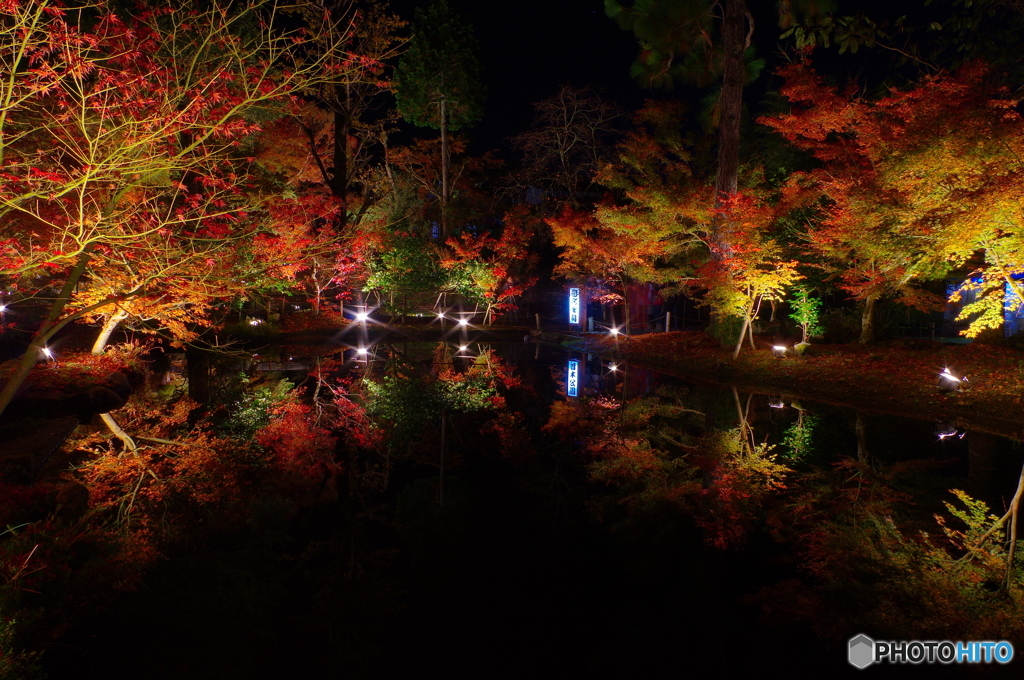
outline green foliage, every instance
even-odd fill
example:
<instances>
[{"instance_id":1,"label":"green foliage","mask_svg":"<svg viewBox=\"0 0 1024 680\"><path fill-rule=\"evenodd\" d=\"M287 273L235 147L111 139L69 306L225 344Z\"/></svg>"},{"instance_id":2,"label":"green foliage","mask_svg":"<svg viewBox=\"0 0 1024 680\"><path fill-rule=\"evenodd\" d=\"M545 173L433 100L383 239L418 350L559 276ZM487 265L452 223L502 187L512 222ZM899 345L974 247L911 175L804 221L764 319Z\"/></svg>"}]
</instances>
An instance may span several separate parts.
<instances>
[{"instance_id":1,"label":"green foliage","mask_svg":"<svg viewBox=\"0 0 1024 680\"><path fill-rule=\"evenodd\" d=\"M230 415L216 428L223 434L247 441L251 441L259 430L263 428L270 422L272 410L283 402L294 385L287 380L283 379L270 386L261 387L251 392L244 393L230 408ZM243 375L242 381L249 382Z\"/></svg>"},{"instance_id":2,"label":"green foliage","mask_svg":"<svg viewBox=\"0 0 1024 680\"><path fill-rule=\"evenodd\" d=\"M435 292L444 285L446 276L441 266L436 252L429 242L414 234L398 233L388 238L387 243L368 263L370 274L364 287L366 291L376 290L392 298L399 298L424 292Z\"/></svg>"},{"instance_id":3,"label":"green foliage","mask_svg":"<svg viewBox=\"0 0 1024 680\"><path fill-rule=\"evenodd\" d=\"M442 413L465 413L493 408L492 398L498 394L493 384L493 377L485 371L472 371L441 379L435 376L418 376L386 375L379 381L366 380L367 401L366 406L368 414L374 419L387 422L391 446L396 447L406 446L439 426Z\"/></svg>"},{"instance_id":4,"label":"green foliage","mask_svg":"<svg viewBox=\"0 0 1024 680\"><path fill-rule=\"evenodd\" d=\"M0 680L27 680L44 677L38 664L38 653L19 651L16 639L17 635L17 620L6 618L0 610Z\"/></svg>"},{"instance_id":5,"label":"green foliage","mask_svg":"<svg viewBox=\"0 0 1024 680\"><path fill-rule=\"evenodd\" d=\"M806 287L797 285L794 297L789 301L793 311L788 316L801 326L803 336L802 341L807 342L810 337L819 335L825 330L819 323L822 303L820 299L811 297Z\"/></svg>"},{"instance_id":6,"label":"green foliage","mask_svg":"<svg viewBox=\"0 0 1024 680\"><path fill-rule=\"evenodd\" d=\"M621 28L633 32L641 46L641 51L630 70L632 76L645 87L671 90L683 82L693 82L702 86L707 84L721 68L720 59L716 59L717 45L713 44L716 3L699 0L688 1L668 0L635 0L629 8L614 0L605 0L605 11Z\"/></svg>"},{"instance_id":7,"label":"green foliage","mask_svg":"<svg viewBox=\"0 0 1024 680\"><path fill-rule=\"evenodd\" d=\"M460 262L446 269L447 277L444 288L463 296L468 302L485 306L492 301L484 294L496 287L497 277L493 267L480 260L471 260Z\"/></svg>"},{"instance_id":8,"label":"green foliage","mask_svg":"<svg viewBox=\"0 0 1024 680\"><path fill-rule=\"evenodd\" d=\"M743 327L743 318L740 316L717 314L712 317L712 321L708 329L709 334L724 347L729 347L734 346L739 338L739 335Z\"/></svg>"},{"instance_id":9,"label":"green foliage","mask_svg":"<svg viewBox=\"0 0 1024 680\"><path fill-rule=\"evenodd\" d=\"M993 66L993 72L1006 73L1007 82L1019 82L1022 65L1014 52L1005 48L1019 38L1024 19L1018 3L1001 0L926 0L920 3L877 5L870 9L870 17L863 12L852 15L836 15L838 2L780 2L780 25L784 30L780 37L792 40L797 49L837 47L839 53L855 54L862 48L881 48L871 58L876 65L883 64L883 53L892 60L885 72L888 77L894 70L892 66L916 65L920 69L953 70L966 63L984 61ZM817 10L797 17L792 9L801 5ZM856 3L844 3L840 9L848 9Z\"/></svg>"},{"instance_id":10,"label":"green foliage","mask_svg":"<svg viewBox=\"0 0 1024 680\"><path fill-rule=\"evenodd\" d=\"M963 554L963 560L969 560L969 564L964 569L975 572L973 580L984 579L999 581L1004 578L1008 556L1005 539L1004 527L999 518L991 513L986 503L973 498L962 490L954 489L951 491L963 507L959 507L949 502L944 502L947 511L965 525L965 529L959 529L949 526L946 519L940 515L935 516L946 536L958 552ZM1019 566L1011 576L1011 583L1021 585L1021 570ZM952 561L944 550L937 550L935 554L942 561ZM1018 542L1018 552L1024 547L1023 542Z\"/></svg>"},{"instance_id":11,"label":"green foliage","mask_svg":"<svg viewBox=\"0 0 1024 680\"><path fill-rule=\"evenodd\" d=\"M783 455L786 459L794 462L805 461L814 453L814 432L819 423L819 417L809 414L801 414L800 418L785 431L781 444L782 448L787 452Z\"/></svg>"},{"instance_id":12,"label":"green foliage","mask_svg":"<svg viewBox=\"0 0 1024 680\"><path fill-rule=\"evenodd\" d=\"M483 107L484 89L480 81L479 46L470 26L445 0L434 0L426 9L418 8L412 25L413 35L395 73L394 83L398 110L403 117L417 125L437 129L442 127L440 102L445 101L448 130L457 130L480 119Z\"/></svg>"}]
</instances>

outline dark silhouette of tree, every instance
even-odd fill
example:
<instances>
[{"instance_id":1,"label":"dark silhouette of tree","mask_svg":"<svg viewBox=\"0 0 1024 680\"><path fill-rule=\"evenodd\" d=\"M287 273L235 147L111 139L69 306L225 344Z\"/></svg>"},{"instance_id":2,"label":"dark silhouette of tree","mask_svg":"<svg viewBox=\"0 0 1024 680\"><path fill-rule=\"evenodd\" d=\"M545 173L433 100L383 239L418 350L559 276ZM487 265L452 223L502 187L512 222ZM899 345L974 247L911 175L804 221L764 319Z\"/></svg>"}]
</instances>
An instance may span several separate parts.
<instances>
[{"instance_id":1,"label":"dark silhouette of tree","mask_svg":"<svg viewBox=\"0 0 1024 680\"><path fill-rule=\"evenodd\" d=\"M532 127L513 138L512 143L525 156L517 183L522 187L535 187L545 190L556 213L568 204L578 209L590 202L584 194L594 186L595 176L604 164L613 160L612 139L618 135L617 122L622 116L617 107L601 98L593 89L563 85L557 93L533 105L536 113Z\"/></svg>"}]
</instances>

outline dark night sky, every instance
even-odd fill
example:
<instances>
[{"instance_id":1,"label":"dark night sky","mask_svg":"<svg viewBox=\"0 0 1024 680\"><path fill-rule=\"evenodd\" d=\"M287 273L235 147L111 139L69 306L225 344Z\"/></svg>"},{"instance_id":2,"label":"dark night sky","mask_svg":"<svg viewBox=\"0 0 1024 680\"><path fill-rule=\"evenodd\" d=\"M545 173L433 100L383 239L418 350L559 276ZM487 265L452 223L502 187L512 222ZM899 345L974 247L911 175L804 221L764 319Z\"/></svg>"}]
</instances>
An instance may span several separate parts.
<instances>
[{"instance_id":1,"label":"dark night sky","mask_svg":"<svg viewBox=\"0 0 1024 680\"><path fill-rule=\"evenodd\" d=\"M562 84L595 85L604 89L606 95L625 104L638 103L644 94L629 76L628 69L636 53L636 42L632 35L620 30L614 21L605 16L602 0L551 0L524 6L537 8L530 12L508 12L515 4L465 1L482 46L485 81L489 84L486 113L478 132L500 140L527 127L532 117L531 103L553 94Z\"/></svg>"}]
</instances>

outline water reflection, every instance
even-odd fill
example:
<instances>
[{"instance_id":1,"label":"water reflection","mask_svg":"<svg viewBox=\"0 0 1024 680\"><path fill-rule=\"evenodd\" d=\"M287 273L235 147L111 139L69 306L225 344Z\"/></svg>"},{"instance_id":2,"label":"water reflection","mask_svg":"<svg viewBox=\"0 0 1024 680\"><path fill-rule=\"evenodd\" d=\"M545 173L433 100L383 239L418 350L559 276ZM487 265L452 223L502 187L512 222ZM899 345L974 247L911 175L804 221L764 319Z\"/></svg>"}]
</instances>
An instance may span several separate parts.
<instances>
[{"instance_id":1,"label":"water reflection","mask_svg":"<svg viewBox=\"0 0 1024 680\"><path fill-rule=\"evenodd\" d=\"M366 412L368 437L379 436L379 448L360 451L344 462L352 480L348 498L386 497L402 556L411 563L408 588L437 608L443 603L422 593L465 594L461 588L480 573L500 573L503 582L515 583L525 572L548 576L551 549L598 533L613 546L586 564L629 563L616 587L640 573L662 592L677 593L680 610L700 592L713 591L715 607L729 609L737 592L763 606L773 632L814 631L837 650L853 634L892 621L909 637L958 636L980 621L1002 638L997 621L1020 622L1024 617L1012 598L992 599L992 590L1004 589L1009 568L1012 587L1018 588L1006 542L1014 529L989 517L1004 514L1014 499L1024 454L1012 441L943 420L915 420L828 405L803 398L683 380L593 354L566 351L538 343L486 344L454 327L446 343L373 343L360 363L357 342L324 350L351 400ZM295 352L256 363L255 372L284 371L299 385L309 374L326 375L316 358ZM684 584L658 551L666 545L700 561ZM562 612L522 594L521 601L553 618ZM583 618L600 615L599 606L586 596L578 604ZM722 563L729 564L732 582L716 586ZM934 619L923 618L935 601L946 602ZM960 611L979 612L971 622L957 619ZM536 540L551 531L550 544Z\"/></svg>"},{"instance_id":2,"label":"water reflection","mask_svg":"<svg viewBox=\"0 0 1024 680\"><path fill-rule=\"evenodd\" d=\"M333 481L300 474L316 507L274 538L288 553L268 559L262 543L252 562L260 568L283 563L290 579L311 571L318 581L286 582L280 602L304 592L318 606L290 614L284 625L268 616L267 629L310 621L301 632L358 629L360 647L382 649L374 677L396 677L416 670L413 662L459 639L480 652L470 660L478 668L505 653L538 645L572 669L582 655L636 674L637 645L653 666L678 662L678 639L712 650L726 627L752 655L752 668L772 657L779 631L843 665L846 638L878 625L899 626L902 636L932 639L1022 617L1013 597L992 596L1004 581L998 565L1010 563L998 530L979 552L985 561L963 561L965 542L993 528L985 512L975 513L947 490L960 487L1001 514L1013 495L1024 452L1011 441L962 428L957 422L917 421L741 388L688 381L601 357L532 343L488 344L453 327L446 343L363 342L354 334L331 346L270 348L246 360L189 359L188 374L217 401L227 383L256 393L213 409L213 431L233 436L223 460L237 462L261 448L282 450L257 463L291 465L317 427L333 427ZM286 383L304 386L290 397L291 427L260 430L279 417L260 400L260 389L272 403ZM268 505L264 513L286 528L280 505ZM976 524L968 529L942 503L946 501ZM256 579L225 578L223 584L267 582L263 571ZM963 536L942 534L934 512ZM165 460L167 480L180 454L170 450ZM276 476L266 488L290 493ZM362 619L347 612L352 602L361 603ZM264 442L251 449L234 445L237 440ZM315 473L323 459L314 457L307 468ZM624 643L609 646L609 631ZM575 362L576 395L569 378ZM203 521L217 511L203 506Z\"/></svg>"}]
</instances>

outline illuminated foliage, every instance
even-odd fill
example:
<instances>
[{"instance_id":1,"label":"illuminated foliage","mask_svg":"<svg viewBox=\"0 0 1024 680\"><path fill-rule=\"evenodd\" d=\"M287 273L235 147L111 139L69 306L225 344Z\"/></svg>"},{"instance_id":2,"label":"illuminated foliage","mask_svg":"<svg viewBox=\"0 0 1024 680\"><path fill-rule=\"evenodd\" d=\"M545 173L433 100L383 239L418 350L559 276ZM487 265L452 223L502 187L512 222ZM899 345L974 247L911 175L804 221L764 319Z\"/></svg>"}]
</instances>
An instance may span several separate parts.
<instances>
[{"instance_id":1,"label":"illuminated foliage","mask_svg":"<svg viewBox=\"0 0 1024 680\"><path fill-rule=\"evenodd\" d=\"M259 131L258 118L282 109L302 90L339 77L343 70L344 29L313 55L303 48L309 36L303 27L285 28L275 16L283 9L268 1L229 9L207 5L171 10L142 6L126 17L100 6L88 32L77 27L78 11L32 2L0 7L5 18L0 36L0 107L2 180L0 210L7 232L0 264L9 276L47 274L47 282L56 292L48 315L19 369L0 394L0 409L5 407L49 337L74 319L109 310L139 299L143 315L162 315L177 323L176 330L187 334L180 310L190 310L201 322L205 304L241 293L236 263L238 241L256 235L248 214L258 209L258 200L245 194L248 137Z\"/></svg>"},{"instance_id":2,"label":"illuminated foliage","mask_svg":"<svg viewBox=\"0 0 1024 680\"><path fill-rule=\"evenodd\" d=\"M494 317L515 309L515 300L537 280L529 275L537 259L536 255L529 253L528 246L533 232L527 226L531 217L525 208L520 207L505 214L500 238L496 238L486 233L476 236L467 232L456 238L449 239L447 243L450 250L440 262L449 277L445 287L464 296L468 301L485 307L484 323L490 323Z\"/></svg>"},{"instance_id":3,"label":"illuminated foliage","mask_svg":"<svg viewBox=\"0 0 1024 680\"><path fill-rule=\"evenodd\" d=\"M793 178L789 191L795 194L810 186L822 197L823 224L808 234L811 245L832 260L843 288L869 304L885 295L895 295L908 306L930 309L936 306L914 283L941 276L953 266L963 267L983 254L985 265L978 269L980 300L964 309L962 319L970 318L969 337L1001 323L1004 288L1024 302L1024 293L1016 277L1022 270L1020 210L1015 201L1020 192L1019 156L1024 134L1024 122L1006 93L986 89L986 70L977 66L965 67L958 74L929 77L908 91L894 91L874 103L829 87L805 65L794 65L782 70L787 82L782 91L795 106L790 114L760 120L821 160L822 168Z\"/></svg>"},{"instance_id":4,"label":"illuminated foliage","mask_svg":"<svg viewBox=\"0 0 1024 680\"><path fill-rule=\"evenodd\" d=\"M822 303L820 299L812 297L805 286L795 286L793 297L788 301L793 311L789 314L791 319L801 326L802 342L807 343L811 337L819 335L824 331L819 322Z\"/></svg>"}]
</instances>

